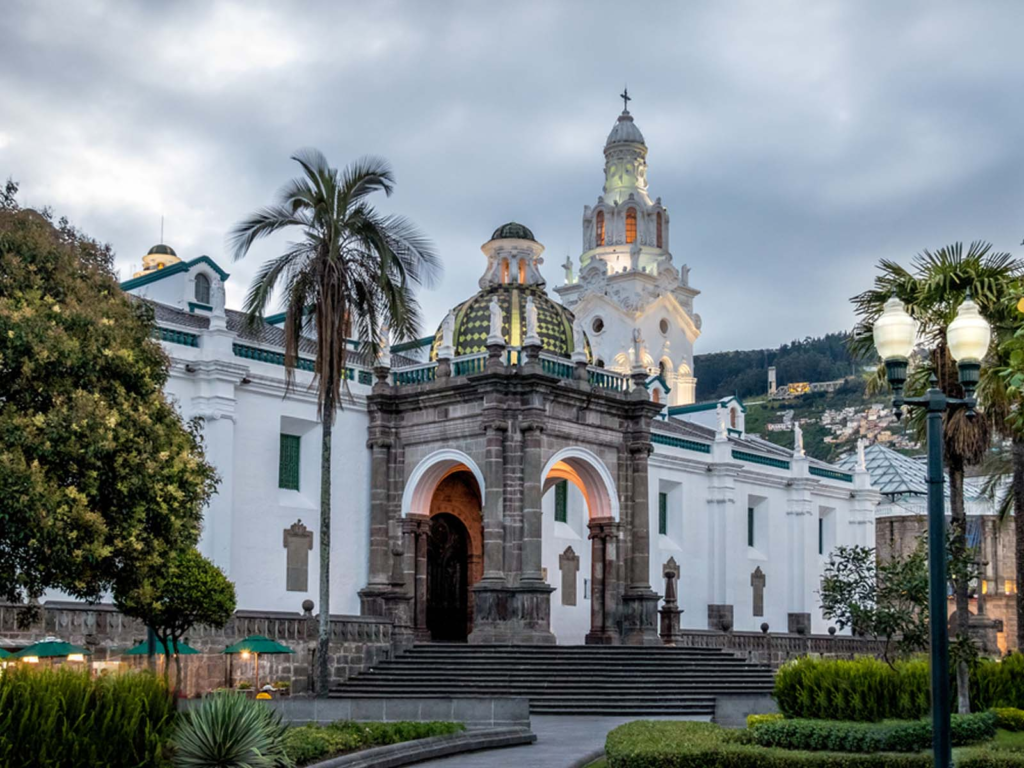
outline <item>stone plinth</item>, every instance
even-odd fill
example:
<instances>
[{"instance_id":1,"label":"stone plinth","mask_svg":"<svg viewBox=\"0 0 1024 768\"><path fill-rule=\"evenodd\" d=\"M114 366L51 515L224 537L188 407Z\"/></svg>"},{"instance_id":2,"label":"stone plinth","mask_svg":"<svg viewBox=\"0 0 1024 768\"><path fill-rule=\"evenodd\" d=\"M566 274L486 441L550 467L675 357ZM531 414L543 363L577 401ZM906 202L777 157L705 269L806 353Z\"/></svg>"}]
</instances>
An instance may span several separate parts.
<instances>
[{"instance_id":1,"label":"stone plinth","mask_svg":"<svg viewBox=\"0 0 1024 768\"><path fill-rule=\"evenodd\" d=\"M472 587L475 605L473 630L468 639L469 644L501 643L506 644L556 644L556 639L550 628L550 595L555 589L543 582L513 586L483 580Z\"/></svg>"}]
</instances>

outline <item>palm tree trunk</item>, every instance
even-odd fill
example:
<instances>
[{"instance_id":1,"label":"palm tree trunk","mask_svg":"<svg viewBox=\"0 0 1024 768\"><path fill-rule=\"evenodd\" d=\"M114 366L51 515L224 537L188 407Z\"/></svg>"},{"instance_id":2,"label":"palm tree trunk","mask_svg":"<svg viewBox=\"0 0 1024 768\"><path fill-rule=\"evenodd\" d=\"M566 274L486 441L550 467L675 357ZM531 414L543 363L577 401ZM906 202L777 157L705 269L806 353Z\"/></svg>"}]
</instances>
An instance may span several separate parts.
<instances>
[{"instance_id":1,"label":"palm tree trunk","mask_svg":"<svg viewBox=\"0 0 1024 768\"><path fill-rule=\"evenodd\" d=\"M320 567L319 626L317 649L317 675L316 693L318 697L327 697L329 684L330 597L330 559L331 547L330 542L331 510L331 456L334 409L331 382L324 382L325 393L323 401L320 506L320 544L319 563Z\"/></svg>"},{"instance_id":2,"label":"palm tree trunk","mask_svg":"<svg viewBox=\"0 0 1024 768\"><path fill-rule=\"evenodd\" d=\"M967 544L966 532L967 524L964 503L964 469L963 462L957 459L950 459L949 465L951 523L950 530L952 551L959 557L965 557ZM956 610L956 634L969 637L969 625L970 617L967 579L959 578L953 581ZM969 689L969 670L966 663L959 662L956 669L958 700L958 711L962 714L968 714L970 710Z\"/></svg>"},{"instance_id":3,"label":"palm tree trunk","mask_svg":"<svg viewBox=\"0 0 1024 768\"><path fill-rule=\"evenodd\" d=\"M175 710L177 710L182 684L182 667L181 656L180 652L175 654L175 667L176 671L175 680L175 684L173 693ZM175 639L175 649L177 645L177 639Z\"/></svg>"},{"instance_id":4,"label":"palm tree trunk","mask_svg":"<svg viewBox=\"0 0 1024 768\"><path fill-rule=\"evenodd\" d=\"M1015 541L1016 609L1017 625L1017 650L1024 652L1024 592L1022 588L1024 584L1024 435L1015 432L1012 442L1013 474L1012 486Z\"/></svg>"}]
</instances>

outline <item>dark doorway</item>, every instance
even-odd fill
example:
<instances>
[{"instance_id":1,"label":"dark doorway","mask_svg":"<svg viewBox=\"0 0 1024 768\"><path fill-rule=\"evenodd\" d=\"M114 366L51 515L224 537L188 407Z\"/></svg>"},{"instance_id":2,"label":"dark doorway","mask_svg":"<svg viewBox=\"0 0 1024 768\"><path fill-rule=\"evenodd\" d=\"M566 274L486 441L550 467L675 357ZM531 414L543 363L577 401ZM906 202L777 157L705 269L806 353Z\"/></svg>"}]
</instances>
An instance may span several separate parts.
<instances>
[{"instance_id":1,"label":"dark doorway","mask_svg":"<svg viewBox=\"0 0 1024 768\"><path fill-rule=\"evenodd\" d=\"M468 633L468 581L467 577L468 537L464 524L454 515L444 513L432 515L427 556L427 627L433 641L465 641Z\"/></svg>"}]
</instances>

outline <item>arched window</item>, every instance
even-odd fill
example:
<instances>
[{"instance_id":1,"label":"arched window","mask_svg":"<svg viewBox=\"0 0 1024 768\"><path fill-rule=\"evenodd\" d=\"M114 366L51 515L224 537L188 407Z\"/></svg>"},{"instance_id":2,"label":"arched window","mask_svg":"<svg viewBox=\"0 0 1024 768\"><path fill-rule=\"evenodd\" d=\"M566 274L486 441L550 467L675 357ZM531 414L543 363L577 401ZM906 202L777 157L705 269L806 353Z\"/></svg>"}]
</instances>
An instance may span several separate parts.
<instances>
[{"instance_id":1,"label":"arched window","mask_svg":"<svg viewBox=\"0 0 1024 768\"><path fill-rule=\"evenodd\" d=\"M627 210L626 216L625 239L627 244L631 244L636 241L637 233L637 213L635 208L631 208Z\"/></svg>"},{"instance_id":2,"label":"arched window","mask_svg":"<svg viewBox=\"0 0 1024 768\"><path fill-rule=\"evenodd\" d=\"M501 280L503 284L507 284L509 281L509 264L508 259L503 259L501 265Z\"/></svg>"},{"instance_id":3,"label":"arched window","mask_svg":"<svg viewBox=\"0 0 1024 768\"><path fill-rule=\"evenodd\" d=\"M656 215L656 245L658 249L663 248L662 214L659 210Z\"/></svg>"},{"instance_id":4,"label":"arched window","mask_svg":"<svg viewBox=\"0 0 1024 768\"><path fill-rule=\"evenodd\" d=\"M211 288L211 284L209 278L204 274L198 274L195 279L194 290L195 299L197 303L208 305L210 304Z\"/></svg>"},{"instance_id":5,"label":"arched window","mask_svg":"<svg viewBox=\"0 0 1024 768\"><path fill-rule=\"evenodd\" d=\"M596 235L595 242L595 247L600 247L605 245L605 217L603 211L598 211L595 220L595 231Z\"/></svg>"},{"instance_id":6,"label":"arched window","mask_svg":"<svg viewBox=\"0 0 1024 768\"><path fill-rule=\"evenodd\" d=\"M526 284L526 264L525 260L520 260L518 263L519 268L518 270L519 274L518 276L518 280L520 284Z\"/></svg>"}]
</instances>

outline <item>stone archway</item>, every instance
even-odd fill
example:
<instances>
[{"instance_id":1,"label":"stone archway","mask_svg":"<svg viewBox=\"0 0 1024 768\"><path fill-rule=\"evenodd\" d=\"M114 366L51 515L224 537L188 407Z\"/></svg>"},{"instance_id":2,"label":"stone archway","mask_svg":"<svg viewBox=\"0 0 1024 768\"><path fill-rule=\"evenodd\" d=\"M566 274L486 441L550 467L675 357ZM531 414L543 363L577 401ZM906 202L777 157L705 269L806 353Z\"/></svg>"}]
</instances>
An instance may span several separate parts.
<instances>
[{"instance_id":1,"label":"stone archway","mask_svg":"<svg viewBox=\"0 0 1024 768\"><path fill-rule=\"evenodd\" d=\"M471 588L483 575L483 536L482 501L479 488L471 471L463 465L454 465L433 490L429 505L430 527L429 531L426 593L427 627L433 640L465 640L473 627L474 605ZM434 626L440 611L450 618L445 621L455 621L451 617L461 611L461 631ZM459 584L443 585L431 584L431 577L438 578L446 571L454 580L457 570ZM443 607L431 604L441 601L448 603L457 599L459 606L447 605ZM444 567L439 561L442 549L447 548ZM465 538L461 545L454 540L460 537ZM445 518L452 518L457 524ZM454 562L461 557L461 563Z\"/></svg>"},{"instance_id":2,"label":"stone archway","mask_svg":"<svg viewBox=\"0 0 1024 768\"><path fill-rule=\"evenodd\" d=\"M590 602L590 628L585 637L586 644L618 644L621 634L619 623L620 604L624 580L624 569L620 554L619 498L613 478L604 463L594 453L579 447L570 447L559 451L548 460L543 473L543 488L545 493L559 481L571 482L582 494L586 508L588 537L591 541Z\"/></svg>"}]
</instances>

